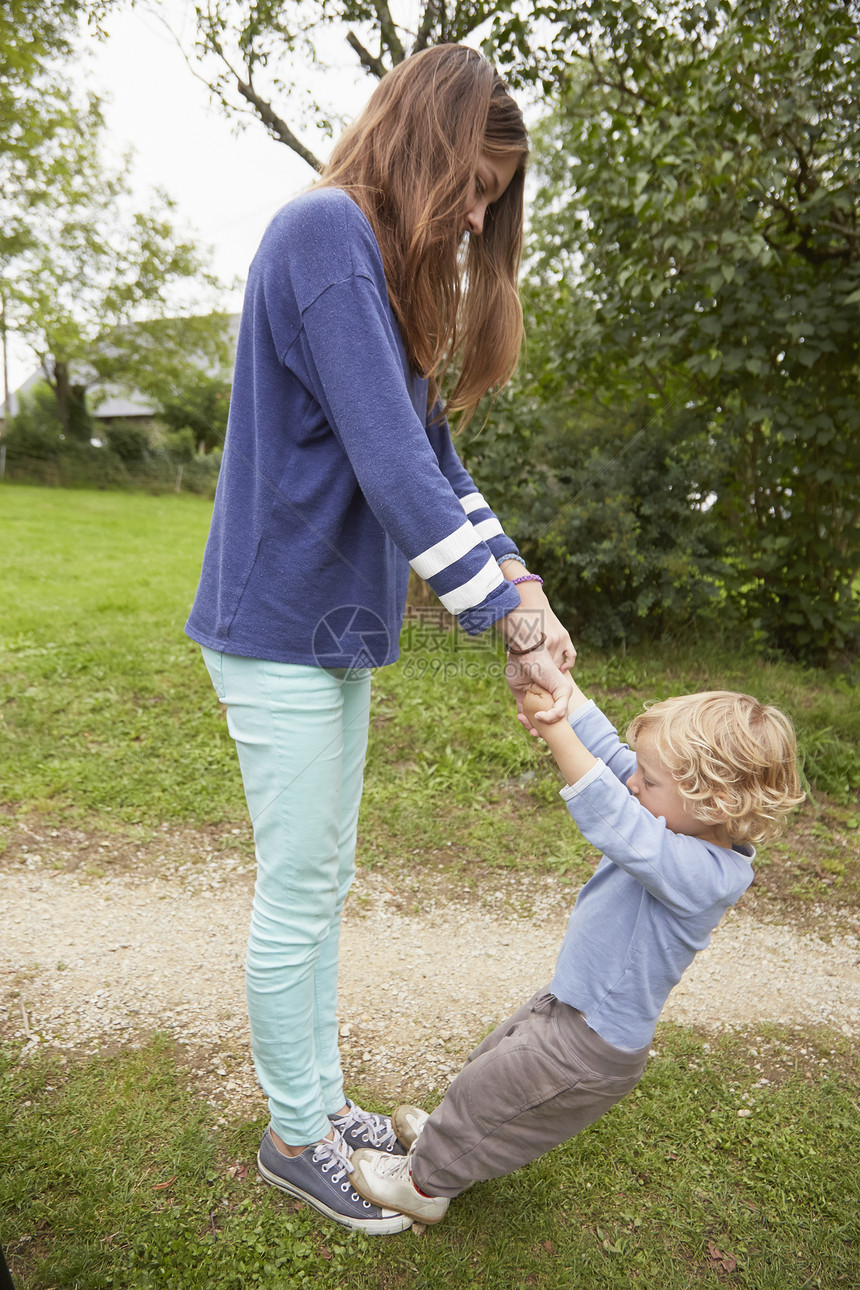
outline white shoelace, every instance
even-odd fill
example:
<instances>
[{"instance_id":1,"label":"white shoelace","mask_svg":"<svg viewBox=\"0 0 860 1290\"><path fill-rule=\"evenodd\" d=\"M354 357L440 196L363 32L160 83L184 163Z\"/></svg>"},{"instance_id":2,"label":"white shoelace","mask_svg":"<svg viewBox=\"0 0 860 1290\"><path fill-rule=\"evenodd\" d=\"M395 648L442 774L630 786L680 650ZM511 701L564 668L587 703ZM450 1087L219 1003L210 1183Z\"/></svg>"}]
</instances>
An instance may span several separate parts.
<instances>
[{"instance_id":1,"label":"white shoelace","mask_svg":"<svg viewBox=\"0 0 860 1290\"><path fill-rule=\"evenodd\" d=\"M350 1161L351 1149L344 1140L338 1128L334 1127L332 1140L319 1140L315 1145L313 1160L316 1164L325 1161L330 1161L329 1167L323 1166L323 1170L327 1173L333 1165L338 1165L338 1171L332 1175L333 1181L339 1182L349 1174L353 1172L354 1167Z\"/></svg>"},{"instance_id":2,"label":"white shoelace","mask_svg":"<svg viewBox=\"0 0 860 1290\"><path fill-rule=\"evenodd\" d=\"M360 1125L364 1127L371 1146L383 1151L396 1142L396 1135L385 1118L377 1114L367 1112L351 1103L348 1115L336 1118L334 1122L336 1129L343 1131L348 1129L355 1125Z\"/></svg>"},{"instance_id":3,"label":"white shoelace","mask_svg":"<svg viewBox=\"0 0 860 1290\"><path fill-rule=\"evenodd\" d=\"M411 1151L408 1156L392 1155L381 1156L373 1160L373 1172L380 1177L393 1177L402 1176L412 1184L411 1169Z\"/></svg>"}]
</instances>

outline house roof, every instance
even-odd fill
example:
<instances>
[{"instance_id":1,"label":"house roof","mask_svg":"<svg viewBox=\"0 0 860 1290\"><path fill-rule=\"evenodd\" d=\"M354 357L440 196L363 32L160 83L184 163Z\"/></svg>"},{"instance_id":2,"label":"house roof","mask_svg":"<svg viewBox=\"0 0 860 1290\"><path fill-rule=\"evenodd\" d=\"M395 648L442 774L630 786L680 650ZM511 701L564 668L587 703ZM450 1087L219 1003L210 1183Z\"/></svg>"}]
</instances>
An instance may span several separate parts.
<instances>
[{"instance_id":1,"label":"house roof","mask_svg":"<svg viewBox=\"0 0 860 1290\"><path fill-rule=\"evenodd\" d=\"M88 409L93 422L127 418L152 417L156 411L156 405L140 392L123 390L106 384L100 387L98 402ZM20 407L20 397L27 394L46 379L44 370L40 365L14 392L10 392L8 401L0 404L0 421L17 415ZM234 314L228 316L229 339L235 354L240 315Z\"/></svg>"},{"instance_id":2,"label":"house roof","mask_svg":"<svg viewBox=\"0 0 860 1290\"><path fill-rule=\"evenodd\" d=\"M155 405L140 394L129 395L121 391L105 386L102 389L102 396L97 405L89 409L91 418L96 421L120 418L133 418L145 416L152 416L155 412ZM10 395L8 401L0 406L0 417L5 419L7 415L13 417L17 415L20 407L20 398L45 381L45 371L40 367Z\"/></svg>"}]
</instances>

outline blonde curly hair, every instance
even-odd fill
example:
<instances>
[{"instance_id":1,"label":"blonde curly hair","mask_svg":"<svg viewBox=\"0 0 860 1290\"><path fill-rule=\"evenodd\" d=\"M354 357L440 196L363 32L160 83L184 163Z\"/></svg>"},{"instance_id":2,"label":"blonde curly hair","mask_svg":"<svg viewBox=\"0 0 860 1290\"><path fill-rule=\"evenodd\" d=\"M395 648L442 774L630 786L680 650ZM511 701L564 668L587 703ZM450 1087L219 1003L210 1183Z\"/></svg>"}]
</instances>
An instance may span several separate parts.
<instances>
[{"instance_id":1,"label":"blonde curly hair","mask_svg":"<svg viewBox=\"0 0 860 1290\"><path fill-rule=\"evenodd\" d=\"M750 696L726 691L712 691L670 698L651 705L632 720L626 736L632 747L645 731L653 740L655 751L675 781L678 790L698 819L725 827L733 841L757 843L779 834L786 816L804 800L796 764L796 738L791 722L781 711Z\"/></svg>"}]
</instances>

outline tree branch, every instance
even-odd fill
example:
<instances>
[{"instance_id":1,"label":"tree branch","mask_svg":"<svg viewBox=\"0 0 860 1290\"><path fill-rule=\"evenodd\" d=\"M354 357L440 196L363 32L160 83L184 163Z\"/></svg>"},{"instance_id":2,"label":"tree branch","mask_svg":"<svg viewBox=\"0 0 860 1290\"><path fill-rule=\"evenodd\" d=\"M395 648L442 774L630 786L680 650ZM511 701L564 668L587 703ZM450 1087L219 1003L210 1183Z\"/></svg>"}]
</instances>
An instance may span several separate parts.
<instances>
[{"instance_id":1,"label":"tree branch","mask_svg":"<svg viewBox=\"0 0 860 1290\"><path fill-rule=\"evenodd\" d=\"M322 170L322 163L293 133L286 124L273 110L270 104L261 98L251 86L237 77L237 87L239 92L253 107L260 118L275 138L286 145L318 172Z\"/></svg>"},{"instance_id":2,"label":"tree branch","mask_svg":"<svg viewBox=\"0 0 860 1290\"><path fill-rule=\"evenodd\" d=\"M616 64L618 79L614 79L603 70L603 66L598 60L593 49L589 49L586 60L591 64L593 71L593 82L602 88L613 90L622 98L626 97L643 104L653 109L657 107L657 102L643 92L628 85L624 79L623 70L619 67L616 59L611 60Z\"/></svg>"},{"instance_id":3,"label":"tree branch","mask_svg":"<svg viewBox=\"0 0 860 1290\"><path fill-rule=\"evenodd\" d=\"M858 234L829 221L822 221L809 230L800 227L796 214L787 203L774 197L769 200L774 213L778 212L783 218L783 233L797 238L796 252L809 263L815 265L822 265L834 260L852 261L852 248L847 239ZM826 227L833 229L846 238L846 244L843 248L827 250L813 246L811 240L817 230ZM777 250L783 249L783 244L775 240L770 233L771 225L776 223L776 213L763 228L763 235L768 245Z\"/></svg>"},{"instance_id":4,"label":"tree branch","mask_svg":"<svg viewBox=\"0 0 860 1290\"><path fill-rule=\"evenodd\" d=\"M353 32L349 31L346 36L347 43L352 47L358 56L360 63L375 76L381 80L388 70L385 66L380 57L372 55L362 44Z\"/></svg>"},{"instance_id":5,"label":"tree branch","mask_svg":"<svg viewBox=\"0 0 860 1290\"><path fill-rule=\"evenodd\" d=\"M643 361L642 367L648 376L663 402L667 403L667 395L665 383L658 376L651 366L647 361Z\"/></svg>"},{"instance_id":6,"label":"tree branch","mask_svg":"<svg viewBox=\"0 0 860 1290\"><path fill-rule=\"evenodd\" d=\"M438 5L437 0L427 0L412 52L418 52L427 47L433 27L438 15Z\"/></svg>"},{"instance_id":7,"label":"tree branch","mask_svg":"<svg viewBox=\"0 0 860 1290\"><path fill-rule=\"evenodd\" d=\"M391 55L392 63L397 64L405 60L406 52L398 36L397 29L391 14L387 0L374 0L374 6L380 26L380 48L387 48Z\"/></svg>"},{"instance_id":8,"label":"tree branch","mask_svg":"<svg viewBox=\"0 0 860 1290\"><path fill-rule=\"evenodd\" d=\"M249 81L245 82L224 53L219 43L215 47L215 51L230 74L235 77L239 92L251 106L254 114L262 120L276 140L286 145L318 172L322 169L322 164L316 156L300 142L282 119L278 117L270 105L257 94L250 83L250 68ZM192 74L206 86L213 95L228 109L237 110L229 102L223 93L195 68L178 35L159 11L153 8L149 10L167 31L174 41Z\"/></svg>"}]
</instances>

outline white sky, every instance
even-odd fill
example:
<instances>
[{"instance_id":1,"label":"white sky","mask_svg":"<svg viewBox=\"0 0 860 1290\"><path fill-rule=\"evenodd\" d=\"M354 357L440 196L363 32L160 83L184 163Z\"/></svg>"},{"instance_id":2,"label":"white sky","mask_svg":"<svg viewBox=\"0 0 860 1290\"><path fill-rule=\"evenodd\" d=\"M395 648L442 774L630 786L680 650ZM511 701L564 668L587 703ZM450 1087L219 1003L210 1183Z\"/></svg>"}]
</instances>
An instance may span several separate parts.
<instances>
[{"instance_id":1,"label":"white sky","mask_svg":"<svg viewBox=\"0 0 860 1290\"><path fill-rule=\"evenodd\" d=\"M271 138L262 123L253 120L240 133L212 99L205 85L195 78L174 41L155 16L139 7L112 16L106 23L109 39L94 45L85 67L87 88L103 95L110 147L119 155L130 146L134 151L132 178L140 207L147 207L153 186L163 187L178 203L177 217L201 242L214 248L214 269L224 281L240 280L240 288L224 299L225 308L236 311L241 305L241 284L267 222L282 204L312 181L313 171L288 148ZM347 118L356 115L372 91L374 83L366 74L352 72L352 52L345 47L342 70L333 81L339 99L337 107ZM9 336L9 386L14 391L36 368L32 353ZM193 5L184 0L165 0L173 29L183 36L190 50L193 36ZM328 143L311 138L309 144L325 157Z\"/></svg>"},{"instance_id":2,"label":"white sky","mask_svg":"<svg viewBox=\"0 0 860 1290\"><path fill-rule=\"evenodd\" d=\"M131 147L133 154L132 180L140 209L148 207L153 187L162 187L179 204L175 216L181 228L214 250L214 270L224 282L238 281L239 287L224 298L224 309L239 311L246 272L269 218L278 208L313 180L313 170L286 146L274 140L256 118L240 131L213 99L205 85L193 75L173 37L144 2L114 14L106 20L107 40L91 42L88 57L75 75L83 75L86 87L103 97L107 129L106 141L115 161ZM337 69L322 82L329 104L347 120L358 114L377 83L362 69L341 35L323 31L328 57ZM194 44L193 0L150 0L166 16L188 52ZM12 392L36 369L37 359L11 334L8 339L9 388ZM285 104L273 103L300 137L324 159L331 145L324 137L306 137L293 122ZM413 26L420 6L416 0L396 0L397 14ZM302 68L294 68L295 79L311 84Z\"/></svg>"}]
</instances>

